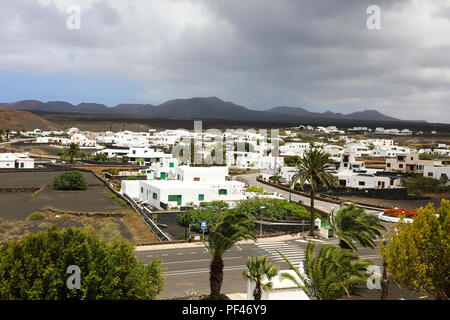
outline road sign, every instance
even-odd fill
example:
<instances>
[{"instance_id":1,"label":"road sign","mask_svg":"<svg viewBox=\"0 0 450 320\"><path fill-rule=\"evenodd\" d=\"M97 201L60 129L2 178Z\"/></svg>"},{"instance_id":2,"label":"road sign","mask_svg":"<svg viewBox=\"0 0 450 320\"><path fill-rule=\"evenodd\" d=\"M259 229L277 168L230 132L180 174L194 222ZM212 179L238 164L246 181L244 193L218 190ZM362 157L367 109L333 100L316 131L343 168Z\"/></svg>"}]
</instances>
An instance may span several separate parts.
<instances>
[{"instance_id":1,"label":"road sign","mask_svg":"<svg viewBox=\"0 0 450 320\"><path fill-rule=\"evenodd\" d=\"M207 226L207 222L206 221L202 221L204 222L201 222L201 228L202 230L206 230Z\"/></svg>"}]
</instances>

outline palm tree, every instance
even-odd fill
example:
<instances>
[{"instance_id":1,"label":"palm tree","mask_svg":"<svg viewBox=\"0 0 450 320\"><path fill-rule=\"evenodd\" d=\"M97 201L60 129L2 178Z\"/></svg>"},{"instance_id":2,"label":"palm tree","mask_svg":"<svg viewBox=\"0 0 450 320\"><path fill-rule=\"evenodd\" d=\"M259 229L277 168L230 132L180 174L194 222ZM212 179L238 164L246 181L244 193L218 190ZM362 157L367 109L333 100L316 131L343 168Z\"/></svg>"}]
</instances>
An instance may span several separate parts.
<instances>
[{"instance_id":1,"label":"palm tree","mask_svg":"<svg viewBox=\"0 0 450 320\"><path fill-rule=\"evenodd\" d=\"M271 279L277 275L279 271L278 267L268 262L266 255L261 257L256 257L248 258L247 264L248 271L243 271L243 277L247 279L255 282L256 286L254 290L253 295L255 300L261 300L262 290L267 291L272 288L272 284ZM262 284L263 280L267 280L266 284Z\"/></svg>"},{"instance_id":2,"label":"palm tree","mask_svg":"<svg viewBox=\"0 0 450 320\"><path fill-rule=\"evenodd\" d=\"M224 253L232 247L239 240L249 239L256 240L255 234L254 219L246 214L235 210L231 210L225 213L224 213L221 219L214 229L209 234L205 245L212 256L210 267L210 279L211 299L220 299L220 292L223 280L223 269L224 265L222 257Z\"/></svg>"},{"instance_id":3,"label":"palm tree","mask_svg":"<svg viewBox=\"0 0 450 320\"><path fill-rule=\"evenodd\" d=\"M342 249L334 245L326 245L321 248L317 256L314 257L315 243L309 242L306 248L304 266L304 272L298 268L294 267L290 261L280 252L278 252L294 271L297 277L287 273L281 273L281 280L287 279L295 283L296 286L305 292L308 297L313 300L333 300L338 299L345 295L349 296L350 292L358 285L365 282L370 275L366 270L373 263L369 260L361 259L351 251Z\"/></svg>"},{"instance_id":4,"label":"palm tree","mask_svg":"<svg viewBox=\"0 0 450 320\"><path fill-rule=\"evenodd\" d=\"M3 140L4 130L2 129L0 129L0 142L4 141Z\"/></svg>"},{"instance_id":5,"label":"palm tree","mask_svg":"<svg viewBox=\"0 0 450 320\"><path fill-rule=\"evenodd\" d=\"M70 158L70 162L73 163L73 159L80 153L80 149L78 145L74 143L71 143L68 148L65 149L64 152L65 155Z\"/></svg>"},{"instance_id":6,"label":"palm tree","mask_svg":"<svg viewBox=\"0 0 450 320\"><path fill-rule=\"evenodd\" d=\"M11 132L11 131L8 127L8 130L7 128L5 132L6 136L6 141L9 141L10 140Z\"/></svg>"},{"instance_id":7,"label":"palm tree","mask_svg":"<svg viewBox=\"0 0 450 320\"><path fill-rule=\"evenodd\" d=\"M350 249L354 250L357 247L353 244L353 240L365 247L375 248L376 244L376 238L381 236L380 230L386 230L384 226L380 223L378 217L367 214L364 209L353 204L351 205L340 209L337 213L331 212L328 216L329 224L340 240L339 244L341 248Z\"/></svg>"},{"instance_id":8,"label":"palm tree","mask_svg":"<svg viewBox=\"0 0 450 320\"><path fill-rule=\"evenodd\" d=\"M308 182L310 186L310 205L311 209L310 232L310 236L314 236L314 196L319 186L327 188L336 184L336 178L330 173L327 171L333 169L329 154L317 150L313 150L305 154L304 158L300 159L297 165L297 172L292 179L291 188L294 188L298 182L302 190L306 182Z\"/></svg>"}]
</instances>

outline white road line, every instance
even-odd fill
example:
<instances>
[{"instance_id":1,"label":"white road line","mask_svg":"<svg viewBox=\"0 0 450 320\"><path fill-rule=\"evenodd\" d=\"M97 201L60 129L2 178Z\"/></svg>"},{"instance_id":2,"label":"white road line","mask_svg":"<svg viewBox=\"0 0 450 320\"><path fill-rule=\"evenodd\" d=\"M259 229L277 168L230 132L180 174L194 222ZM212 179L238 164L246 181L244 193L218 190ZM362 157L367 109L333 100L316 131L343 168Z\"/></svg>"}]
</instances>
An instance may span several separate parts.
<instances>
[{"instance_id":1,"label":"white road line","mask_svg":"<svg viewBox=\"0 0 450 320\"><path fill-rule=\"evenodd\" d=\"M182 271L178 271L168 272L164 273L164 276L183 275L189 274L204 273L210 272L210 269L208 268L203 268L201 269L195 269ZM241 265L239 266L226 267L225 266L224 271L228 271L241 270L246 269L246 267L245 265Z\"/></svg>"},{"instance_id":2,"label":"white road line","mask_svg":"<svg viewBox=\"0 0 450 320\"><path fill-rule=\"evenodd\" d=\"M162 254L162 256L168 256L168 254Z\"/></svg>"},{"instance_id":3,"label":"white road line","mask_svg":"<svg viewBox=\"0 0 450 320\"><path fill-rule=\"evenodd\" d=\"M199 262L206 261L211 261L211 259L199 259L195 260L187 260L181 261L167 262L163 262L162 265L172 264L189 263ZM239 259L243 257L224 257L226 258L221 258L224 260Z\"/></svg>"},{"instance_id":4,"label":"white road line","mask_svg":"<svg viewBox=\"0 0 450 320\"><path fill-rule=\"evenodd\" d=\"M152 255L148 255L149 256L146 256L150 258L154 256Z\"/></svg>"},{"instance_id":5,"label":"white road line","mask_svg":"<svg viewBox=\"0 0 450 320\"><path fill-rule=\"evenodd\" d=\"M237 251L242 251L242 248L236 245Z\"/></svg>"},{"instance_id":6,"label":"white road line","mask_svg":"<svg viewBox=\"0 0 450 320\"><path fill-rule=\"evenodd\" d=\"M183 255L183 253L179 252L175 254L179 255Z\"/></svg>"},{"instance_id":7,"label":"white road line","mask_svg":"<svg viewBox=\"0 0 450 320\"><path fill-rule=\"evenodd\" d=\"M196 254L196 252L190 252L190 254Z\"/></svg>"}]
</instances>

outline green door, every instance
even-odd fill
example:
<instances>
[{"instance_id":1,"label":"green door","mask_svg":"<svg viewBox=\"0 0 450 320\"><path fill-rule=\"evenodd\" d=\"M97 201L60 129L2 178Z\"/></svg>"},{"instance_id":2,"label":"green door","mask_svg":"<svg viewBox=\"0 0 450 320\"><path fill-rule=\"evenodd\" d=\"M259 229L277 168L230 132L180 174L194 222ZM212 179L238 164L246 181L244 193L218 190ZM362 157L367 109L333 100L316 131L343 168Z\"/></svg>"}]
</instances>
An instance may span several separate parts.
<instances>
[{"instance_id":1,"label":"green door","mask_svg":"<svg viewBox=\"0 0 450 320\"><path fill-rule=\"evenodd\" d=\"M177 204L179 207L182 203L182 197L183 196L179 195L177 197Z\"/></svg>"},{"instance_id":2,"label":"green door","mask_svg":"<svg viewBox=\"0 0 450 320\"><path fill-rule=\"evenodd\" d=\"M165 172L161 172L160 174L160 178L164 180L165 180L166 176L166 173Z\"/></svg>"}]
</instances>

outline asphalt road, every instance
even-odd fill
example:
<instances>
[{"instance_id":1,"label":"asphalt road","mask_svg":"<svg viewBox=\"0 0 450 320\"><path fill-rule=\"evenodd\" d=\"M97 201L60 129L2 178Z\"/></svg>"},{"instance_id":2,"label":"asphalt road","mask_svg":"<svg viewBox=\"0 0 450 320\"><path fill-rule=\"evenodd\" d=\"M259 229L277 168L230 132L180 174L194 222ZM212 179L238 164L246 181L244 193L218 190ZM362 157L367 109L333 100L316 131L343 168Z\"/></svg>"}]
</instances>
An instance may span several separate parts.
<instances>
[{"instance_id":1,"label":"asphalt road","mask_svg":"<svg viewBox=\"0 0 450 320\"><path fill-rule=\"evenodd\" d=\"M209 265L212 257L205 247L199 248L190 248L176 249L143 251L135 253L144 263L148 263L157 257L161 258L163 262L162 267L166 269L165 274L166 283L162 292L159 297L164 298L184 297L190 295L205 294L209 294ZM222 290L223 293L245 293L247 290L247 284L242 275L248 257L255 256L268 256L270 262L279 265L281 270L289 269L288 265L276 251L277 249L284 254L294 265L298 265L303 259L307 241L303 240L281 241L274 242L266 240L265 242L257 242L254 244L236 245L224 255L224 278ZM375 265L381 265L381 260L374 249L361 248L358 253L363 258L370 259ZM328 241L316 240L318 248L327 243L337 243L337 239L327 240Z\"/></svg>"},{"instance_id":2,"label":"asphalt road","mask_svg":"<svg viewBox=\"0 0 450 320\"><path fill-rule=\"evenodd\" d=\"M191 248L160 250L140 251L135 254L147 264L157 256L163 260L162 267L166 269L165 274L166 283L159 298L163 299L167 298L184 297L209 293L209 265L212 257L205 247ZM222 293L228 294L233 293L247 293L247 282L242 276L248 256L267 256L271 262L279 266L281 270L286 270L290 267L277 252L279 249L295 266L303 261L307 240L273 241L269 239L261 239L255 243L235 246L224 255L224 279L222 289ZM268 192L277 192L287 199L289 198L289 193L256 181L256 175L237 176L236 179L250 185L261 186ZM429 299L415 293L397 287L391 283L389 289L391 299ZM358 250L356 252L360 257L371 260L375 266L381 267L381 258L378 254L376 249L364 248L357 246ZM363 286L349 299L379 299L381 290L370 290ZM339 209L339 205L315 199L315 207L328 212ZM317 244L316 250L326 244L337 244L339 239L331 238L326 240L314 240ZM291 194L291 199L295 201L300 200L309 205L310 198L295 194ZM378 216L380 210L366 208L366 212ZM383 223L387 230L391 225L387 223Z\"/></svg>"}]
</instances>

